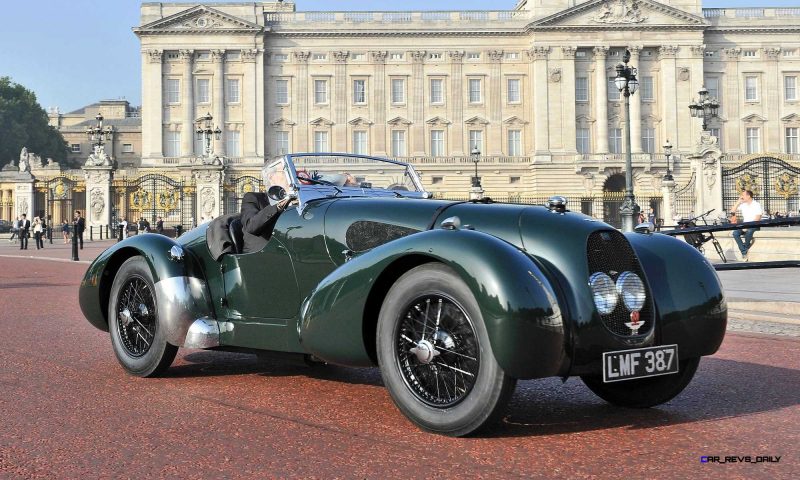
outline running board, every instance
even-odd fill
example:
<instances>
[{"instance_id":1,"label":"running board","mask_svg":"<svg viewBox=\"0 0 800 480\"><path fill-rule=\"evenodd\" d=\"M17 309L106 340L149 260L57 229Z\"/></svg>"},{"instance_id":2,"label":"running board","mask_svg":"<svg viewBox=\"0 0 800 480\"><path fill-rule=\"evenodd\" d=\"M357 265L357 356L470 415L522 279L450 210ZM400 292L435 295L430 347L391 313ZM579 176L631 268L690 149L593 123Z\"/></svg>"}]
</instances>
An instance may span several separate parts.
<instances>
[{"instance_id":1,"label":"running board","mask_svg":"<svg viewBox=\"0 0 800 480\"><path fill-rule=\"evenodd\" d=\"M765 269L794 268L800 268L800 260L792 260L790 261L778 261L756 262L747 262L725 263L714 264L715 270L720 271L746 270Z\"/></svg>"}]
</instances>

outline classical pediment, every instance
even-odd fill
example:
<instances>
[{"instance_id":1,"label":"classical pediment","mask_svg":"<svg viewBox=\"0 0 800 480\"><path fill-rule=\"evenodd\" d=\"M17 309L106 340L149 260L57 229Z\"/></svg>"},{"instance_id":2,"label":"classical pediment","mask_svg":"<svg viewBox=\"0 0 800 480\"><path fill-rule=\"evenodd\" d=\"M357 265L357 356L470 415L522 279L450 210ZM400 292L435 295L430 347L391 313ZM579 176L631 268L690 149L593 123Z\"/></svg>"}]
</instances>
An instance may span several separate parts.
<instances>
[{"instance_id":1,"label":"classical pediment","mask_svg":"<svg viewBox=\"0 0 800 480\"><path fill-rule=\"evenodd\" d=\"M331 126L335 123L330 120L323 117L319 117L309 122L311 125L318 126Z\"/></svg>"},{"instance_id":2,"label":"classical pediment","mask_svg":"<svg viewBox=\"0 0 800 480\"><path fill-rule=\"evenodd\" d=\"M465 121L465 124L472 125L488 125L490 122L484 118L479 116L475 116Z\"/></svg>"},{"instance_id":3,"label":"classical pediment","mask_svg":"<svg viewBox=\"0 0 800 480\"><path fill-rule=\"evenodd\" d=\"M427 124L435 126L444 126L449 125L452 123L450 121L442 117L438 116L436 116L426 121Z\"/></svg>"},{"instance_id":4,"label":"classical pediment","mask_svg":"<svg viewBox=\"0 0 800 480\"><path fill-rule=\"evenodd\" d=\"M524 120L523 120L516 116L511 116L503 121L504 124L511 126L521 126L530 123Z\"/></svg>"},{"instance_id":5,"label":"classical pediment","mask_svg":"<svg viewBox=\"0 0 800 480\"><path fill-rule=\"evenodd\" d=\"M533 22L528 28L535 30L574 30L659 29L704 28L707 24L705 19L673 7L650 0L591 0L577 6Z\"/></svg>"},{"instance_id":6,"label":"classical pediment","mask_svg":"<svg viewBox=\"0 0 800 480\"><path fill-rule=\"evenodd\" d=\"M798 115L794 113L788 115L781 118L782 123L783 122L792 123L800 123L800 115Z\"/></svg>"},{"instance_id":7,"label":"classical pediment","mask_svg":"<svg viewBox=\"0 0 800 480\"><path fill-rule=\"evenodd\" d=\"M271 125L276 126L293 126L297 124L283 117L278 119L271 123Z\"/></svg>"},{"instance_id":8,"label":"classical pediment","mask_svg":"<svg viewBox=\"0 0 800 480\"><path fill-rule=\"evenodd\" d=\"M209 34L222 33L228 34L233 33L257 33L263 31L264 27L227 14L213 8L202 5L199 5L134 29L136 35L151 34L170 34L193 33Z\"/></svg>"},{"instance_id":9,"label":"classical pediment","mask_svg":"<svg viewBox=\"0 0 800 480\"><path fill-rule=\"evenodd\" d=\"M767 120L768 119L758 114L754 113L741 118L743 119L740 120L745 123L766 122Z\"/></svg>"},{"instance_id":10,"label":"classical pediment","mask_svg":"<svg viewBox=\"0 0 800 480\"><path fill-rule=\"evenodd\" d=\"M362 117L358 117L354 119L353 119L348 122L350 125L357 126L369 126L373 124L374 123Z\"/></svg>"},{"instance_id":11,"label":"classical pediment","mask_svg":"<svg viewBox=\"0 0 800 480\"><path fill-rule=\"evenodd\" d=\"M413 123L412 122L402 117L396 117L386 122L389 124L394 126L403 125L410 125Z\"/></svg>"}]
</instances>

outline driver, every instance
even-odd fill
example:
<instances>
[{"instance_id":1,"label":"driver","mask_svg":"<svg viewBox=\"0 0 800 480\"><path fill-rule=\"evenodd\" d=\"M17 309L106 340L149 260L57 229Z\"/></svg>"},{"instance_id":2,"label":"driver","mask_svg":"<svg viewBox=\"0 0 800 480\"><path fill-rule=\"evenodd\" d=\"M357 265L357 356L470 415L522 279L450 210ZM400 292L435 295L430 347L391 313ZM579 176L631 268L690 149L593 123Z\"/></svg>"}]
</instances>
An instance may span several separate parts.
<instances>
[{"instance_id":1,"label":"driver","mask_svg":"<svg viewBox=\"0 0 800 480\"><path fill-rule=\"evenodd\" d=\"M244 232L244 252L250 252L260 250L263 246L263 240L270 238L275 225L280 215L288 206L292 198L288 197L271 206L268 195L262 192L249 192L244 195L241 208L241 220ZM267 188L277 185L289 190L289 183L285 170L285 165L282 161L265 167L262 171L262 177Z\"/></svg>"}]
</instances>

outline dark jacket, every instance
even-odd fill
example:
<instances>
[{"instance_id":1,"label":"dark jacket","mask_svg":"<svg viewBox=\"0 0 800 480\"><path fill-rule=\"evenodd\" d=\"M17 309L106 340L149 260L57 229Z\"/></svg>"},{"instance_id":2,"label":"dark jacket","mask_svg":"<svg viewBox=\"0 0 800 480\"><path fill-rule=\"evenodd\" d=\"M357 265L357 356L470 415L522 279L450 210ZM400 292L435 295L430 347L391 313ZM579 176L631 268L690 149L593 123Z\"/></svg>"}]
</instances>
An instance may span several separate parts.
<instances>
[{"instance_id":1,"label":"dark jacket","mask_svg":"<svg viewBox=\"0 0 800 480\"><path fill-rule=\"evenodd\" d=\"M163 225L163 220L158 220L156 224L156 231L159 233L163 233L164 228Z\"/></svg>"},{"instance_id":2,"label":"dark jacket","mask_svg":"<svg viewBox=\"0 0 800 480\"><path fill-rule=\"evenodd\" d=\"M245 194L242 201L241 214L241 220L243 228L244 245L243 252L248 253L254 252L262 250L271 236L281 212L277 207L270 205L267 195L263 193L250 192Z\"/></svg>"},{"instance_id":3,"label":"dark jacket","mask_svg":"<svg viewBox=\"0 0 800 480\"><path fill-rule=\"evenodd\" d=\"M24 219L26 220L20 220L19 223L19 236L28 236L31 224L30 220Z\"/></svg>"},{"instance_id":4,"label":"dark jacket","mask_svg":"<svg viewBox=\"0 0 800 480\"><path fill-rule=\"evenodd\" d=\"M85 219L81 216L76 222L76 233L78 234L82 234L85 230Z\"/></svg>"}]
</instances>

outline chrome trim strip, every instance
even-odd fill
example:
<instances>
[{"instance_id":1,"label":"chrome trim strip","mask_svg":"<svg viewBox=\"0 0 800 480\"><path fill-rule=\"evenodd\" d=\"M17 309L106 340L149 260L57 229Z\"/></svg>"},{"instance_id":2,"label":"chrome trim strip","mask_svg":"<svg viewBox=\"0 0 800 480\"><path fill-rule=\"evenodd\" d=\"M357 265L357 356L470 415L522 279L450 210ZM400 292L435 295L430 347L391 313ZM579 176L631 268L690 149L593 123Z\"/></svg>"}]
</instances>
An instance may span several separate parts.
<instances>
[{"instance_id":1,"label":"chrome trim strip","mask_svg":"<svg viewBox=\"0 0 800 480\"><path fill-rule=\"evenodd\" d=\"M204 318L213 319L213 310L205 281L195 277L184 277L167 278L156 283L155 286L159 326L164 333L168 343L178 346L184 346L189 330L196 320Z\"/></svg>"}]
</instances>

